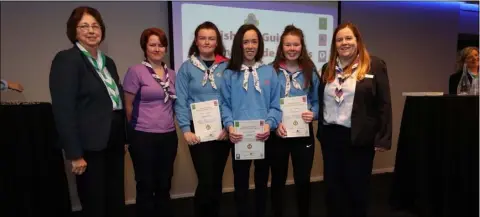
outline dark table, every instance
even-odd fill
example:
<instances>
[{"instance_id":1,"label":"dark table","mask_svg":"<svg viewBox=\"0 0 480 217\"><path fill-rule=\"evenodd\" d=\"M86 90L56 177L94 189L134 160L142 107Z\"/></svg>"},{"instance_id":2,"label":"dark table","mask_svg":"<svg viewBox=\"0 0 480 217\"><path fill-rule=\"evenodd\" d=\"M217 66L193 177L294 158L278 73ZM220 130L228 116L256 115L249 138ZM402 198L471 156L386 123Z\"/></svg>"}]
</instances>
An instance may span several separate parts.
<instances>
[{"instance_id":1,"label":"dark table","mask_svg":"<svg viewBox=\"0 0 480 217\"><path fill-rule=\"evenodd\" d=\"M1 205L0 216L68 216L72 214L67 178L65 172L64 161L62 151L55 146L57 137L53 119L51 104L47 103L1 103L0 108L0 158L1 176L0 191Z\"/></svg>"},{"instance_id":2,"label":"dark table","mask_svg":"<svg viewBox=\"0 0 480 217\"><path fill-rule=\"evenodd\" d=\"M410 210L422 216L479 216L479 206L479 100L478 96L460 96L446 95L428 97L408 96L405 103L398 142L398 146L393 177L391 196L391 204L394 208Z\"/></svg>"}]
</instances>

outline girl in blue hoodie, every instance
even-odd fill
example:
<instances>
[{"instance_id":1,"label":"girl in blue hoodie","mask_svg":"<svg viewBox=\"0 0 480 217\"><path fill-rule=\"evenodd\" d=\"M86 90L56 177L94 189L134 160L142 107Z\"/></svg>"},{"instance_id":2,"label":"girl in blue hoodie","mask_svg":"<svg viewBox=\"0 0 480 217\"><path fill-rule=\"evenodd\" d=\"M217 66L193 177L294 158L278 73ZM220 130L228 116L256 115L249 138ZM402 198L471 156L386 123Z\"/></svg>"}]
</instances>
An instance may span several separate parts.
<instances>
[{"instance_id":1,"label":"girl in blue hoodie","mask_svg":"<svg viewBox=\"0 0 480 217\"><path fill-rule=\"evenodd\" d=\"M228 135L226 130L222 131L217 140L213 141L203 142L195 135L190 106L191 103L195 103L213 100L219 100L222 80L222 74L227 64L228 59L224 57L225 51L220 33L215 24L207 21L199 25L195 31L195 37L189 51L189 59L184 62L178 72L176 79L176 90L177 98L175 106L176 117L185 139L189 147L192 160L197 174L198 182L194 198L195 216L218 216L220 200L222 193L222 178L231 145L228 140Z\"/></svg>"},{"instance_id":2,"label":"girl in blue hoodie","mask_svg":"<svg viewBox=\"0 0 480 217\"><path fill-rule=\"evenodd\" d=\"M263 56L264 41L261 34L255 25L249 24L245 24L240 27L236 33L233 41L231 58L224 73L224 81L221 90L222 101L221 102L221 109L223 124L228 129L230 141L234 143L239 143L242 139L242 135L236 133L233 124L233 120L255 120L260 119L265 120L264 132L257 134L256 138L261 141L265 141L265 159L254 160L255 166L255 193L256 197L255 202L255 216L264 216L266 211L267 191L267 185L269 174L269 165L268 161L269 155L267 151L271 140L266 140L269 138L271 131L275 130L281 119L282 114L280 108L280 86L278 80L277 74L272 66L262 64L261 60ZM249 176L252 160L234 160L235 148L232 148L232 154L235 190L234 194L238 216L254 216L249 211L247 198L249 187Z\"/></svg>"},{"instance_id":3,"label":"girl in blue hoodie","mask_svg":"<svg viewBox=\"0 0 480 217\"><path fill-rule=\"evenodd\" d=\"M284 200L283 193L288 173L289 157L291 154L296 192L297 212L299 216L309 216L310 204L310 176L313 163L315 142L312 121L317 119L319 107L318 98L318 91L319 81L314 64L310 58L306 49L303 31L292 25L285 26L273 65L278 74L279 82L281 87L280 94L281 98L287 97L306 96L307 110L298 112L302 115L303 121L309 124L309 129L310 135L306 137L285 138L288 133L282 122L277 126L276 134L272 135L275 146L271 151L271 168L272 172L271 187L271 192L272 206L275 217L283 216Z\"/></svg>"}]
</instances>

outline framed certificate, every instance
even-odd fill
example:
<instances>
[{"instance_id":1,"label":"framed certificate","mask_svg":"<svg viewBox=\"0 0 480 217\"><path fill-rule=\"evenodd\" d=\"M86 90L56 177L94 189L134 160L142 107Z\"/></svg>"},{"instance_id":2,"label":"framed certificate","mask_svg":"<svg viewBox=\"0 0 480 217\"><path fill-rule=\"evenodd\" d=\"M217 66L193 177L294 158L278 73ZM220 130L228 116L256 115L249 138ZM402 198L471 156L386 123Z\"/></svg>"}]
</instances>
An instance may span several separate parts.
<instances>
[{"instance_id":1,"label":"framed certificate","mask_svg":"<svg viewBox=\"0 0 480 217\"><path fill-rule=\"evenodd\" d=\"M296 97L286 97L280 99L280 106L282 110L282 122L286 130L287 134L286 138L302 137L306 137L310 136L309 128L309 124L305 122L302 118L302 113L308 110L307 96L298 96Z\"/></svg>"},{"instance_id":2,"label":"framed certificate","mask_svg":"<svg viewBox=\"0 0 480 217\"><path fill-rule=\"evenodd\" d=\"M201 102L195 103L190 104L191 109L192 117L194 125L195 135L199 137L201 142L204 142L216 140L222 131L221 118L220 113L219 104L218 100L212 100L208 101Z\"/></svg>"},{"instance_id":3,"label":"framed certificate","mask_svg":"<svg viewBox=\"0 0 480 217\"><path fill-rule=\"evenodd\" d=\"M264 132L264 120L235 120L234 123L235 132L243 135L243 140L235 144L235 160L245 160L264 159L265 153L264 141L256 141L256 134Z\"/></svg>"}]
</instances>

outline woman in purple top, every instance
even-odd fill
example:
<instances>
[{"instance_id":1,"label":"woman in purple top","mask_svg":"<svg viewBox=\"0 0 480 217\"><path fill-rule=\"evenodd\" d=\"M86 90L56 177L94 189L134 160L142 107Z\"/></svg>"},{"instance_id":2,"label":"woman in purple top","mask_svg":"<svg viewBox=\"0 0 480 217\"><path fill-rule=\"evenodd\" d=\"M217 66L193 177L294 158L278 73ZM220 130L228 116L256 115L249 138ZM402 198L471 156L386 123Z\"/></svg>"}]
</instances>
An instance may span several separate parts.
<instances>
[{"instance_id":1,"label":"woman in purple top","mask_svg":"<svg viewBox=\"0 0 480 217\"><path fill-rule=\"evenodd\" d=\"M134 168L136 184L136 207L138 216L152 216L171 215L169 202L170 196L171 181L173 174L173 167L177 151L178 142L174 119L173 105L176 98L175 93L175 72L167 67L163 60L169 43L163 30L156 28L150 28L143 31L140 40L140 44L146 59L140 64L135 65L129 68L124 79L125 105L127 116L131 129L129 150Z\"/></svg>"}]
</instances>

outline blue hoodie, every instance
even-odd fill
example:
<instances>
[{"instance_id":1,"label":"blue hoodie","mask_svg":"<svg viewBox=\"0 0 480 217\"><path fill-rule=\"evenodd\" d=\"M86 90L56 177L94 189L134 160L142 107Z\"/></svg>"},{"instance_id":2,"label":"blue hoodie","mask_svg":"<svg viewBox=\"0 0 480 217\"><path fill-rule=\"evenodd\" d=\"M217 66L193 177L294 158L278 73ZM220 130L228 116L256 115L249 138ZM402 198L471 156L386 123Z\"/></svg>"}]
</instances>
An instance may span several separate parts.
<instances>
[{"instance_id":1,"label":"blue hoodie","mask_svg":"<svg viewBox=\"0 0 480 217\"><path fill-rule=\"evenodd\" d=\"M318 97L319 79L316 73L316 68L312 72L312 78L311 83L309 88L305 88L304 83L305 79L303 71L295 78L302 88L303 89L296 89L293 85L293 80L290 81L290 86L289 97L291 97L307 95L308 106L306 107L311 111L312 111L314 116L314 120L318 120L319 104ZM279 69L278 71L278 75L280 86L280 98L284 98L286 89L286 79L283 71ZM293 74L287 70L284 64L280 63L280 67L286 70L289 74Z\"/></svg>"},{"instance_id":2,"label":"blue hoodie","mask_svg":"<svg viewBox=\"0 0 480 217\"><path fill-rule=\"evenodd\" d=\"M222 98L221 103L221 113L224 126L228 129L228 127L233 125L233 120L254 120L258 119L265 120L272 131L276 129L282 118L282 113L280 107L280 85L277 74L272 66L268 65L261 65L257 70L261 91L261 93L255 89L253 76L251 73L248 80L248 91L245 90L242 85L244 80L244 71L234 71L227 69L224 72L224 77L221 90L221 94Z\"/></svg>"},{"instance_id":3,"label":"blue hoodie","mask_svg":"<svg viewBox=\"0 0 480 217\"><path fill-rule=\"evenodd\" d=\"M184 62L177 73L175 89L177 98L175 104L175 113L179 126L183 133L190 132L190 122L192 119L190 104L200 102L212 100L216 99L220 101L220 90L222 86L222 75L228 63L226 58L219 55L217 55L214 62L211 67L217 64L218 65L213 72L216 88L215 90L208 79L204 87L202 83L204 75L204 71L194 65L190 59ZM205 69L209 69L201 59L197 57Z\"/></svg>"}]
</instances>

